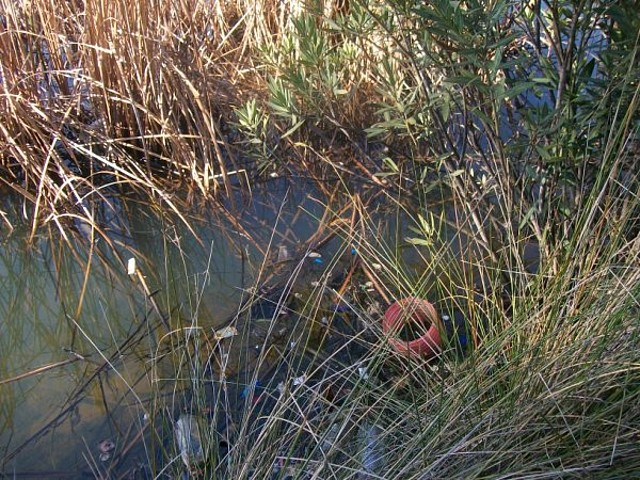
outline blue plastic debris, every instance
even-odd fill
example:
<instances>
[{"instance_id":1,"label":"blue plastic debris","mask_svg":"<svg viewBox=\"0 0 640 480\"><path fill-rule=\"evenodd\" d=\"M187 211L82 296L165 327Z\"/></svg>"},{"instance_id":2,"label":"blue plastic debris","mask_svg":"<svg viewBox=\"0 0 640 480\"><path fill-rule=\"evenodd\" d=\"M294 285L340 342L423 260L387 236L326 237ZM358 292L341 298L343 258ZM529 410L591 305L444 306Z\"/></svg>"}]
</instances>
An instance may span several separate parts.
<instances>
[{"instance_id":1,"label":"blue plastic debris","mask_svg":"<svg viewBox=\"0 0 640 480\"><path fill-rule=\"evenodd\" d=\"M248 385L244 387L240 395L240 397L244 399L248 398L251 392L253 386L254 398L262 388L261 381L257 380L252 384L254 385Z\"/></svg>"},{"instance_id":2,"label":"blue plastic debris","mask_svg":"<svg viewBox=\"0 0 640 480\"><path fill-rule=\"evenodd\" d=\"M336 303L338 304L333 304L332 307L335 312L341 313L350 311L351 309L348 305L341 303Z\"/></svg>"}]
</instances>

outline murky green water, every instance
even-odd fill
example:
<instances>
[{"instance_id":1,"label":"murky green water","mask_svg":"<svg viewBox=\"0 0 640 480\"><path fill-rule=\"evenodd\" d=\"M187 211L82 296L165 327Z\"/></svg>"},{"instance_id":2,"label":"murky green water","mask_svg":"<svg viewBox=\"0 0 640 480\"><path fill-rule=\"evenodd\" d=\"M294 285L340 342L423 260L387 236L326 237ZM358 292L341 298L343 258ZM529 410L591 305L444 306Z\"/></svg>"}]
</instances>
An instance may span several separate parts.
<instances>
[{"instance_id":1,"label":"murky green water","mask_svg":"<svg viewBox=\"0 0 640 480\"><path fill-rule=\"evenodd\" d=\"M43 231L29 244L29 229L21 224L18 199L5 199L9 221L17 228L0 244L0 453L4 472L21 478L94 477L97 471L109 472L109 460L100 462L102 440L114 439L117 451L135 444L127 464L144 463L149 453L135 438L145 427L145 409L158 386L157 378L166 372L153 371L153 360L163 329L160 314L165 315L172 328L188 325L214 329L234 315L261 268L265 253L274 253L282 244L292 248L314 230L321 207L301 194L292 195L283 184L276 183L263 192L256 188L240 214L231 221L219 217L213 204L201 205L188 214L195 236L183 223L167 214L158 215L156 209L132 200L119 206L118 231L109 233L110 243L103 238L93 245L81 239L65 241L57 230ZM127 259L134 257L145 284L127 274ZM145 292L145 286L153 295L155 307Z\"/></svg>"},{"instance_id":2,"label":"murky green water","mask_svg":"<svg viewBox=\"0 0 640 480\"><path fill-rule=\"evenodd\" d=\"M214 202L198 202L186 213L190 228L170 213L134 200L114 199L104 224L104 237L91 244L91 230L81 226L82 235L69 235L66 241L56 228L44 229L29 244L30 230L21 220L19 199L4 198L3 209L16 229L6 236L0 247L0 452L3 472L21 478L120 478L124 472L132 478L159 455L158 445L148 441L149 417L151 409L178 409L182 390L190 389L182 370L192 357L178 350L192 331L212 333L233 317L256 285L286 283L291 272L275 278L279 257L299 251L316 232L324 210L315 192L301 184L292 190L287 182L276 180L237 201L243 207L234 215L223 217ZM463 247L466 242L459 229L440 225L438 235L443 243L441 259L428 258L406 239L416 234L396 210L385 211L380 202L369 203L368 236L389 260L414 279L398 279L398 284L415 282L427 290L452 258L468 256ZM317 283L327 280L327 270L340 271L340 261L349 266L354 248L345 230L324 248L325 262L305 260L306 284ZM253 354L238 354L236 362L249 362L265 340L261 337L260 314L249 321L252 331L237 343ZM133 258L141 275L128 275L128 261ZM451 216L440 204L434 202L433 213ZM234 375L243 365L228 365L225 375ZM318 297L300 301L315 310ZM342 219L353 217L348 198ZM285 318L279 328L288 329ZM170 346L174 355L164 356Z\"/></svg>"}]
</instances>

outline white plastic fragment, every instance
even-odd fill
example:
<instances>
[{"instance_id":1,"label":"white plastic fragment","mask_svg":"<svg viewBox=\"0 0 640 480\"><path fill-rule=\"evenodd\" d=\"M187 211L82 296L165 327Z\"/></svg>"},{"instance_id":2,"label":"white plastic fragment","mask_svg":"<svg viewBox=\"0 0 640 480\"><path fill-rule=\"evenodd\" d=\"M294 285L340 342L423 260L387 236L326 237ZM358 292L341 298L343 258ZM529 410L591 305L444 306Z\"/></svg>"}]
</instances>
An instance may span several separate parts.
<instances>
[{"instance_id":1,"label":"white plastic fragment","mask_svg":"<svg viewBox=\"0 0 640 480\"><path fill-rule=\"evenodd\" d=\"M376 424L366 423L360 426L360 437L364 447L362 455L362 464L363 468L367 473L376 474L382 469L385 450L384 446L380 438L382 431Z\"/></svg>"},{"instance_id":2,"label":"white plastic fragment","mask_svg":"<svg viewBox=\"0 0 640 480\"><path fill-rule=\"evenodd\" d=\"M278 247L277 261L278 263L287 261L291 259L291 256L286 245L282 245Z\"/></svg>"},{"instance_id":3,"label":"white plastic fragment","mask_svg":"<svg viewBox=\"0 0 640 480\"><path fill-rule=\"evenodd\" d=\"M298 386L306 382L307 377L305 376L307 375L303 375L293 379L293 382L292 382L294 386Z\"/></svg>"},{"instance_id":4,"label":"white plastic fragment","mask_svg":"<svg viewBox=\"0 0 640 480\"><path fill-rule=\"evenodd\" d=\"M200 432L195 416L188 414L182 414L176 423L175 428L175 436L178 448L180 452L181 458L186 467L190 469L196 466L204 461L204 454Z\"/></svg>"},{"instance_id":5,"label":"white plastic fragment","mask_svg":"<svg viewBox=\"0 0 640 480\"><path fill-rule=\"evenodd\" d=\"M127 266L127 273L130 277L131 276L135 275L136 271L136 262L134 257L128 259Z\"/></svg>"}]
</instances>

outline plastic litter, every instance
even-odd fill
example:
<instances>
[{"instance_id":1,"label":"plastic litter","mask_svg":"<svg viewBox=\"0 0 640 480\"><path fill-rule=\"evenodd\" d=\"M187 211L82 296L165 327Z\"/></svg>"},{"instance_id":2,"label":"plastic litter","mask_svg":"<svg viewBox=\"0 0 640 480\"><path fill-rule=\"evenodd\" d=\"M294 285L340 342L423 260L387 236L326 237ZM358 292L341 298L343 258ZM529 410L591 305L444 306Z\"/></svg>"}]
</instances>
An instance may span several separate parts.
<instances>
[{"instance_id":1,"label":"plastic litter","mask_svg":"<svg viewBox=\"0 0 640 480\"><path fill-rule=\"evenodd\" d=\"M278 263L287 261L291 259L291 256L288 249L286 245L282 245L278 247L277 261Z\"/></svg>"},{"instance_id":2,"label":"plastic litter","mask_svg":"<svg viewBox=\"0 0 640 480\"><path fill-rule=\"evenodd\" d=\"M306 382L307 378L306 374L293 379L292 383L294 386L298 386L301 385Z\"/></svg>"},{"instance_id":3,"label":"plastic litter","mask_svg":"<svg viewBox=\"0 0 640 480\"><path fill-rule=\"evenodd\" d=\"M186 467L191 471L195 470L199 465L203 463L205 459L201 436L197 417L190 414L182 414L177 421L175 427L175 436L177 445L180 452L181 458Z\"/></svg>"},{"instance_id":4,"label":"plastic litter","mask_svg":"<svg viewBox=\"0 0 640 480\"><path fill-rule=\"evenodd\" d=\"M336 442L340 433L340 424L336 422L331 425L324 438L322 439L320 447L323 453L327 455L336 444Z\"/></svg>"},{"instance_id":5,"label":"plastic litter","mask_svg":"<svg viewBox=\"0 0 640 480\"><path fill-rule=\"evenodd\" d=\"M350 306L342 303L338 303L332 305L333 310L338 313L342 313L351 311L351 310Z\"/></svg>"},{"instance_id":6,"label":"plastic litter","mask_svg":"<svg viewBox=\"0 0 640 480\"><path fill-rule=\"evenodd\" d=\"M416 354L429 359L442 349L439 324L442 320L438 315L433 305L428 300L412 297L406 297L394 303L386 310L382 319L382 331L389 336L389 343L398 353L407 354ZM427 331L416 339L410 340L402 340L397 334L398 329L404 325L415 323L425 325Z\"/></svg>"},{"instance_id":7,"label":"plastic litter","mask_svg":"<svg viewBox=\"0 0 640 480\"><path fill-rule=\"evenodd\" d=\"M213 339L216 340L220 340L232 337L237 335L238 333L236 327L232 326L228 326L214 332Z\"/></svg>"},{"instance_id":8,"label":"plastic litter","mask_svg":"<svg viewBox=\"0 0 640 480\"><path fill-rule=\"evenodd\" d=\"M362 467L367 473L374 474L380 474L380 471L383 467L383 459L385 451L384 446L380 439L382 431L376 424L366 423L360 427L359 434L364 447L362 451Z\"/></svg>"},{"instance_id":9,"label":"plastic litter","mask_svg":"<svg viewBox=\"0 0 640 480\"><path fill-rule=\"evenodd\" d=\"M136 271L136 262L135 258L129 258L127 264L127 272L129 276L131 276L135 275Z\"/></svg>"},{"instance_id":10,"label":"plastic litter","mask_svg":"<svg viewBox=\"0 0 640 480\"><path fill-rule=\"evenodd\" d=\"M105 439L98 444L98 449L100 453L99 456L99 460L102 462L106 462L111 459L112 454L115 449L115 443L109 439Z\"/></svg>"},{"instance_id":11,"label":"plastic litter","mask_svg":"<svg viewBox=\"0 0 640 480\"><path fill-rule=\"evenodd\" d=\"M251 398L252 403L254 404L258 403L261 399L262 392L264 388L259 380L256 380L252 385L248 385L244 387L240 395L242 399L247 399L251 395L253 389L253 394Z\"/></svg>"}]
</instances>

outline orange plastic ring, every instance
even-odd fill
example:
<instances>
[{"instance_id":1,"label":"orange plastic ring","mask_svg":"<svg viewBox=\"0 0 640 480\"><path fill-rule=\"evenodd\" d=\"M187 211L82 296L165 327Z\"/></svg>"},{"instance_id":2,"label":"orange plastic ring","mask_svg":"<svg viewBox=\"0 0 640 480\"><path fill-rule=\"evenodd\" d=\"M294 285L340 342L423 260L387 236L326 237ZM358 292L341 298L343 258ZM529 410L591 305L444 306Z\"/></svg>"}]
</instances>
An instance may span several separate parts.
<instances>
[{"instance_id":1,"label":"orange plastic ring","mask_svg":"<svg viewBox=\"0 0 640 480\"><path fill-rule=\"evenodd\" d=\"M404 354L414 354L429 358L435 355L441 350L442 344L440 333L440 320L433 305L426 300L414 297L408 297L397 301L388 307L382 320L382 330L388 336L390 345L398 352ZM412 322L416 322L430 325L425 334L415 340L405 341L397 337L397 333L402 326Z\"/></svg>"}]
</instances>

